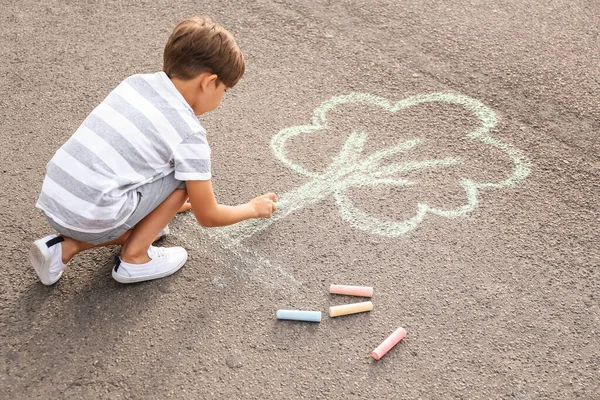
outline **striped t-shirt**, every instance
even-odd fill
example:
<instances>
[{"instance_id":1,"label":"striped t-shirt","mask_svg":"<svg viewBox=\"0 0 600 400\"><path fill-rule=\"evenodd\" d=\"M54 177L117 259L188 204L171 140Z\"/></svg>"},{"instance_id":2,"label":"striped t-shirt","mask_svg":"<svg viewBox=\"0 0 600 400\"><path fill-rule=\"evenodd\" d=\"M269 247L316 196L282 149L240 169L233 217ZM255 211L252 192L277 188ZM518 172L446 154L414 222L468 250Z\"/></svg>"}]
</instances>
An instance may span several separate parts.
<instances>
[{"instance_id":1,"label":"striped t-shirt","mask_svg":"<svg viewBox=\"0 0 600 400\"><path fill-rule=\"evenodd\" d=\"M40 196L36 205L49 217L62 226L76 231L93 233L102 232L118 227L127 220L137 206L138 198L136 188L175 172L175 178L182 181L211 179L210 164L210 150L206 137L206 132L199 122L192 109L164 72L151 74L134 75L124 80L92 111L73 135L55 154L48 164Z\"/></svg>"}]
</instances>

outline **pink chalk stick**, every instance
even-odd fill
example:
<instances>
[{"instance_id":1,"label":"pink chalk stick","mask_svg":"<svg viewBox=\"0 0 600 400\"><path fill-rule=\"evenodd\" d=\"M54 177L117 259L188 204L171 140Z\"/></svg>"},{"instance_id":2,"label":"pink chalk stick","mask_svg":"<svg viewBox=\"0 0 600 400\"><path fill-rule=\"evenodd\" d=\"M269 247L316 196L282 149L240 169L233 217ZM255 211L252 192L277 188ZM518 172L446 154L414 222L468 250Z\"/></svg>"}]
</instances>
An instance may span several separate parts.
<instances>
[{"instance_id":1,"label":"pink chalk stick","mask_svg":"<svg viewBox=\"0 0 600 400\"><path fill-rule=\"evenodd\" d=\"M363 297L372 297L373 293L373 287L361 286L337 285L332 284L330 287L330 294L336 294L347 295Z\"/></svg>"},{"instance_id":2,"label":"pink chalk stick","mask_svg":"<svg viewBox=\"0 0 600 400\"><path fill-rule=\"evenodd\" d=\"M370 355L376 360L378 360L382 357L393 347L404 338L408 334L404 328L400 327L395 331L378 346Z\"/></svg>"}]
</instances>

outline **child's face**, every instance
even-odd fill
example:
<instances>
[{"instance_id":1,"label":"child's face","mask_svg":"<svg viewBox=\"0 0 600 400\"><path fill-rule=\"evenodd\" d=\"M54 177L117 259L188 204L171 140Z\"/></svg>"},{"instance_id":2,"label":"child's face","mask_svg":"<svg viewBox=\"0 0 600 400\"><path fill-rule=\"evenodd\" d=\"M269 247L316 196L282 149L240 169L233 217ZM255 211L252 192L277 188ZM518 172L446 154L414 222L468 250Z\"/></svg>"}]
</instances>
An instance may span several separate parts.
<instances>
[{"instance_id":1,"label":"child's face","mask_svg":"<svg viewBox=\"0 0 600 400\"><path fill-rule=\"evenodd\" d=\"M215 79L209 82L205 87L205 90L199 93L199 97L195 103L193 109L196 115L200 115L204 113L209 112L217 108L220 104L224 96L224 92L228 89L226 85L221 82L217 85L217 80Z\"/></svg>"}]
</instances>

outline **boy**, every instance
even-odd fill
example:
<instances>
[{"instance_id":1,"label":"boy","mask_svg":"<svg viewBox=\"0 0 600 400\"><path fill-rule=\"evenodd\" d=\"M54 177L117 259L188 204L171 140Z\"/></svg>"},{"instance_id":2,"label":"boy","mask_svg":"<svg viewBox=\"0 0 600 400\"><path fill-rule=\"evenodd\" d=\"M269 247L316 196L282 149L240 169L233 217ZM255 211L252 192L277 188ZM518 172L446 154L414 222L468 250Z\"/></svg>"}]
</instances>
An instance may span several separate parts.
<instances>
[{"instance_id":1,"label":"boy","mask_svg":"<svg viewBox=\"0 0 600 400\"><path fill-rule=\"evenodd\" d=\"M152 245L177 212L191 208L198 222L205 227L224 226L252 218L269 217L275 210L276 196L272 193L258 197L245 204L232 207L217 204L211 183L210 152L205 131L196 117L217 108L225 91L237 83L245 71L244 57L230 33L208 18L193 17L184 20L175 27L165 46L163 72L131 76L118 85L90 114L74 134L55 154L49 163L37 205L59 235L50 235L36 241L31 246L30 259L42 284L51 285L59 280L70 259L79 252L96 247L121 244L121 254L112 272L113 278L122 283L132 283L165 277L179 270L187 260L187 251L181 247L161 248Z\"/></svg>"}]
</instances>

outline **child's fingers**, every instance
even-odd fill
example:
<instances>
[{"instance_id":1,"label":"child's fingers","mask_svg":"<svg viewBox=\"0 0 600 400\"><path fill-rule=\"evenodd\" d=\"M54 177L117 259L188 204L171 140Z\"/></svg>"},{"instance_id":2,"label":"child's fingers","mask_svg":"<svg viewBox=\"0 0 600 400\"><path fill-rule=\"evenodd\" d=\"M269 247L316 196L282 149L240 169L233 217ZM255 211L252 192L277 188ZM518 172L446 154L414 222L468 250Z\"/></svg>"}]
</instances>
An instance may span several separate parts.
<instances>
[{"instance_id":1,"label":"child's fingers","mask_svg":"<svg viewBox=\"0 0 600 400\"><path fill-rule=\"evenodd\" d=\"M275 193L269 193L265 195L271 200L275 202L277 201L277 197Z\"/></svg>"}]
</instances>

